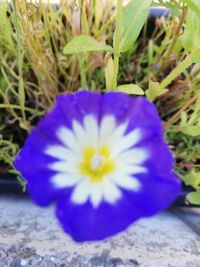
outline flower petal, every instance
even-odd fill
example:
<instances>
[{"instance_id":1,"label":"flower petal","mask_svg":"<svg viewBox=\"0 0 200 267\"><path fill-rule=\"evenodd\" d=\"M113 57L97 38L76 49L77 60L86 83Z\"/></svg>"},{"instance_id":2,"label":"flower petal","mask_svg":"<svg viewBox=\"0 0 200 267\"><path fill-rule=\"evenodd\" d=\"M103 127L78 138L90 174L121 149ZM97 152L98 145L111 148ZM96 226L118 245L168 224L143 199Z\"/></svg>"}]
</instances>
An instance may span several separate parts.
<instances>
[{"instance_id":1,"label":"flower petal","mask_svg":"<svg viewBox=\"0 0 200 267\"><path fill-rule=\"evenodd\" d=\"M56 188L61 188L70 187L76 185L81 179L81 177L79 176L72 175L74 176L72 176L68 174L64 173L57 173L59 174L55 174L51 179L52 182Z\"/></svg>"},{"instance_id":2,"label":"flower petal","mask_svg":"<svg viewBox=\"0 0 200 267\"><path fill-rule=\"evenodd\" d=\"M44 153L45 154L50 156L54 158L55 159L64 160L68 160L70 157L70 159L76 157L78 157L77 152L76 154L71 150L63 146L59 145L52 145L54 146L50 145L52 146L47 146L47 148L45 148Z\"/></svg>"},{"instance_id":3,"label":"flower petal","mask_svg":"<svg viewBox=\"0 0 200 267\"><path fill-rule=\"evenodd\" d=\"M112 153L113 156L118 154L126 150L131 148L136 145L140 141L142 137L142 133L141 129L137 128L132 131L128 133L128 134L121 138L120 139L118 143L116 143L116 145Z\"/></svg>"},{"instance_id":4,"label":"flower petal","mask_svg":"<svg viewBox=\"0 0 200 267\"><path fill-rule=\"evenodd\" d=\"M112 151L114 150L116 146L121 140L122 139L127 127L127 123L122 123L124 124L119 125L116 129L105 142L105 143L111 150Z\"/></svg>"},{"instance_id":5,"label":"flower petal","mask_svg":"<svg viewBox=\"0 0 200 267\"><path fill-rule=\"evenodd\" d=\"M110 137L113 133L116 127L115 119L113 115L108 115L104 117L103 116L100 126L99 141L99 145L101 146L105 145L106 142Z\"/></svg>"},{"instance_id":6,"label":"flower petal","mask_svg":"<svg viewBox=\"0 0 200 267\"><path fill-rule=\"evenodd\" d=\"M75 120L74 119L72 126L73 124L73 130L75 135L78 142L82 149L83 148L85 147L85 146L90 144L90 140L89 142L88 136L84 129L82 125Z\"/></svg>"},{"instance_id":7,"label":"flower petal","mask_svg":"<svg viewBox=\"0 0 200 267\"><path fill-rule=\"evenodd\" d=\"M74 189L72 193L71 200L73 202L77 204L82 204L86 203L89 197L91 190L91 185L89 181L90 180L84 179L74 188Z\"/></svg>"},{"instance_id":8,"label":"flower petal","mask_svg":"<svg viewBox=\"0 0 200 267\"><path fill-rule=\"evenodd\" d=\"M118 186L122 188L135 191L139 191L141 187L141 185L138 179L134 177L130 176L111 175L109 178L113 182Z\"/></svg>"},{"instance_id":9,"label":"flower petal","mask_svg":"<svg viewBox=\"0 0 200 267\"><path fill-rule=\"evenodd\" d=\"M103 183L93 183L92 186L90 196L90 200L94 208L97 208L99 206L103 199Z\"/></svg>"},{"instance_id":10,"label":"flower petal","mask_svg":"<svg viewBox=\"0 0 200 267\"><path fill-rule=\"evenodd\" d=\"M99 138L98 130L98 126L97 121L95 117L91 115L87 115L86 117L85 115L83 122L84 128L86 132L87 136L90 141L90 145L96 148L98 145L98 136Z\"/></svg>"},{"instance_id":11,"label":"flower petal","mask_svg":"<svg viewBox=\"0 0 200 267\"><path fill-rule=\"evenodd\" d=\"M114 174L123 176L128 175L132 175L141 173L145 173L148 172L148 169L145 167L137 165L131 164L123 164L122 162L118 164L118 166L117 170Z\"/></svg>"},{"instance_id":12,"label":"flower petal","mask_svg":"<svg viewBox=\"0 0 200 267\"><path fill-rule=\"evenodd\" d=\"M79 173L78 170L78 161L68 160L70 161L57 161L49 164L48 167L50 169L59 173L65 173L73 175L73 174L77 174Z\"/></svg>"},{"instance_id":13,"label":"flower petal","mask_svg":"<svg viewBox=\"0 0 200 267\"><path fill-rule=\"evenodd\" d=\"M71 130L69 130L69 129L65 127L62 127L58 129L57 134L58 137L61 142L66 146L72 150L78 153L80 153L81 150L75 137Z\"/></svg>"},{"instance_id":14,"label":"flower petal","mask_svg":"<svg viewBox=\"0 0 200 267\"><path fill-rule=\"evenodd\" d=\"M107 179L106 178L103 182L104 189L103 190L104 200L109 203L112 204L116 204L116 203L120 198L122 195L122 194L119 188L113 183L109 180Z\"/></svg>"},{"instance_id":15,"label":"flower petal","mask_svg":"<svg viewBox=\"0 0 200 267\"><path fill-rule=\"evenodd\" d=\"M134 164L132 165L142 164L150 157L149 153L146 149L142 148L134 148L132 149L131 149L121 153L122 154L117 155L116 159L119 164L120 164L120 161L123 164Z\"/></svg>"}]
</instances>

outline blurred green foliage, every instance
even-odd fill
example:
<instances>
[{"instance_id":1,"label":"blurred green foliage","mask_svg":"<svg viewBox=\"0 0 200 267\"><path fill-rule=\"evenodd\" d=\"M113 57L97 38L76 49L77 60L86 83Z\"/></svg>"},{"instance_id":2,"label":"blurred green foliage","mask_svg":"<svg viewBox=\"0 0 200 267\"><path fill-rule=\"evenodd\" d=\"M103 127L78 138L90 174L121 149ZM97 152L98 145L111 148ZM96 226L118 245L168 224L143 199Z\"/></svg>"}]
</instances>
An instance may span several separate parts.
<instances>
[{"instance_id":1,"label":"blurred green foliage","mask_svg":"<svg viewBox=\"0 0 200 267\"><path fill-rule=\"evenodd\" d=\"M0 2L0 141L0 173L13 172L13 160L17 152L24 142L28 133L41 117L52 107L56 96L64 92L71 93L78 90L87 88L91 90L100 92L111 87L109 76L114 74L113 65L112 45L116 14L115 1L86 0L78 1L73 0L61 1L59 6L40 2L35 4L17 0L10 4L6 2ZM118 77L118 86L119 90L134 94L144 94L156 104L163 122L166 137L174 153L177 173L185 182L196 190L195 194L188 196L188 200L195 203L199 202L200 166L200 68L198 59L199 53L193 54L195 49L200 49L199 34L199 25L194 26L194 22L200 24L200 7L195 0L185 1L177 0L163 1L153 1L152 5L165 6L171 10L171 16L165 17L156 17L153 27L146 22L137 40L131 40L127 45L127 51L121 52ZM72 39L81 35L90 37L88 41L91 49L75 55L65 55L63 51L64 47L69 46ZM92 48L98 43L99 49Z\"/></svg>"}]
</instances>

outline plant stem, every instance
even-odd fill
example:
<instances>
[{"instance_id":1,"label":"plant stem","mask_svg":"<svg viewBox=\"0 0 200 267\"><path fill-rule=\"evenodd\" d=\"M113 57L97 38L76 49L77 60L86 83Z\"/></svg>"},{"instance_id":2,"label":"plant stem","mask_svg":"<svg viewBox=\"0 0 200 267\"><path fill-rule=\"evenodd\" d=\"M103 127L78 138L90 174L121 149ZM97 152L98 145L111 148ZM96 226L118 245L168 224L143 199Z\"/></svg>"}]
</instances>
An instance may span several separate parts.
<instances>
[{"instance_id":1,"label":"plant stem","mask_svg":"<svg viewBox=\"0 0 200 267\"><path fill-rule=\"evenodd\" d=\"M189 0L181 0L181 2L182 2L188 5L188 6L199 18L200 20L200 10L197 4L195 3L193 2L195 1Z\"/></svg>"},{"instance_id":2,"label":"plant stem","mask_svg":"<svg viewBox=\"0 0 200 267\"><path fill-rule=\"evenodd\" d=\"M187 9L185 6L182 10L182 12L178 26L176 27L174 35L173 40L170 45L168 50L166 51L166 55L163 55L162 58L162 63L161 61L160 66L165 65L161 68L163 69L164 68L166 63L166 58L167 60L170 56L174 48L174 46L175 46L180 35L180 32L183 26L185 19L185 18L187 14Z\"/></svg>"},{"instance_id":3,"label":"plant stem","mask_svg":"<svg viewBox=\"0 0 200 267\"><path fill-rule=\"evenodd\" d=\"M82 33L88 35L89 33L89 27L87 17L87 11L86 0L85 0L82 2L81 9L81 18L82 26L81 24L82 28Z\"/></svg>"},{"instance_id":4,"label":"plant stem","mask_svg":"<svg viewBox=\"0 0 200 267\"><path fill-rule=\"evenodd\" d=\"M194 102L200 95L200 93L199 93L195 95L186 103L186 104L182 106L182 108L177 111L179 112L177 112L170 118L166 124L166 129L169 129L171 125L172 124L178 120L180 115L181 115L181 113L185 111L188 107L192 106Z\"/></svg>"},{"instance_id":5,"label":"plant stem","mask_svg":"<svg viewBox=\"0 0 200 267\"><path fill-rule=\"evenodd\" d=\"M81 89L84 89L88 87L87 84L87 79L86 70L85 59L85 55L81 55L83 56L78 56L78 58L80 69L81 86Z\"/></svg>"},{"instance_id":6,"label":"plant stem","mask_svg":"<svg viewBox=\"0 0 200 267\"><path fill-rule=\"evenodd\" d=\"M9 109L21 109L21 107L17 105L10 104L2 103L4 104L0 104L0 110L1 108L6 109L4 108ZM36 114L42 116L40 115L44 115L44 112L40 111L38 111L35 109L33 109L28 107L24 107L24 110L29 112L34 115Z\"/></svg>"},{"instance_id":7,"label":"plant stem","mask_svg":"<svg viewBox=\"0 0 200 267\"><path fill-rule=\"evenodd\" d=\"M183 62L178 65L165 79L161 82L160 86L160 90L164 89L176 78L188 67L194 62L194 56L200 53L200 48L197 49L193 50L183 61Z\"/></svg>"},{"instance_id":8,"label":"plant stem","mask_svg":"<svg viewBox=\"0 0 200 267\"><path fill-rule=\"evenodd\" d=\"M101 28L98 30L97 30L94 32L96 37L102 36L101 35L102 33L107 30L109 26L114 20L116 16L115 12L105 23L106 24L103 24Z\"/></svg>"},{"instance_id":9,"label":"plant stem","mask_svg":"<svg viewBox=\"0 0 200 267\"><path fill-rule=\"evenodd\" d=\"M14 14L14 24L16 32L17 42L18 63L18 70L19 74L18 87L19 103L20 103L23 120L26 121L25 108L24 110L25 104L25 94L23 76L23 54L21 40L20 31L20 27L18 21L17 5L16 0L13 0Z\"/></svg>"},{"instance_id":10,"label":"plant stem","mask_svg":"<svg viewBox=\"0 0 200 267\"><path fill-rule=\"evenodd\" d=\"M112 79L112 90L115 90L117 87L117 82L119 67L120 48L121 38L121 28L122 14L123 0L118 0L117 2L116 19L116 28L114 37L113 41L114 53L114 71Z\"/></svg>"}]
</instances>

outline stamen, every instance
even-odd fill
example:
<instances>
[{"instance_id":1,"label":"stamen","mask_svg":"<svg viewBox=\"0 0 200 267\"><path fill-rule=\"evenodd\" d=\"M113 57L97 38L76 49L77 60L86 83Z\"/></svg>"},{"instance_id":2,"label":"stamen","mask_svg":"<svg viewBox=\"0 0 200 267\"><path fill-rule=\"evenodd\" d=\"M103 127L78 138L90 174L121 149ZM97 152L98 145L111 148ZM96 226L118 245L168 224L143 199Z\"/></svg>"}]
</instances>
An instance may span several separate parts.
<instances>
[{"instance_id":1,"label":"stamen","mask_svg":"<svg viewBox=\"0 0 200 267\"><path fill-rule=\"evenodd\" d=\"M81 175L87 176L91 181L96 182L100 182L107 174L111 173L115 170L116 166L114 162L110 159L110 153L109 149L105 146L103 146L98 149L96 149L92 147L86 147L83 151L83 158L81 162L80 163L79 168Z\"/></svg>"}]
</instances>

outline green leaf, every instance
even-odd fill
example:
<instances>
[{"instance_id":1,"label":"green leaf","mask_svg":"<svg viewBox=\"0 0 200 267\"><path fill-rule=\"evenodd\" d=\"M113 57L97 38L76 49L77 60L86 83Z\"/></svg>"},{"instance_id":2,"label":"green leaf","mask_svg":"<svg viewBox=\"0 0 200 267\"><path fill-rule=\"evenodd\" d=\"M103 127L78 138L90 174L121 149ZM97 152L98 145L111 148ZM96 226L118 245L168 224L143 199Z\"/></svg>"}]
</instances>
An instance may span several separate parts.
<instances>
[{"instance_id":1,"label":"green leaf","mask_svg":"<svg viewBox=\"0 0 200 267\"><path fill-rule=\"evenodd\" d=\"M196 125L187 125L182 127L181 128L181 132L187 135L191 136L196 137L200 136L200 126Z\"/></svg>"},{"instance_id":2,"label":"green leaf","mask_svg":"<svg viewBox=\"0 0 200 267\"><path fill-rule=\"evenodd\" d=\"M152 0L147 0L143 1L139 0L131 0L127 6L125 8L123 12L122 19L122 25L121 40L120 51L123 52L127 51L133 44L136 40L139 35L140 32L147 19L149 11L150 5L151 7Z\"/></svg>"},{"instance_id":3,"label":"green leaf","mask_svg":"<svg viewBox=\"0 0 200 267\"><path fill-rule=\"evenodd\" d=\"M166 93L167 91L168 93L168 89L162 89L160 88L160 84L157 82L151 81L150 79L149 83L149 87L148 90L145 91L145 93L147 97L150 101L153 101L158 97Z\"/></svg>"},{"instance_id":4,"label":"green leaf","mask_svg":"<svg viewBox=\"0 0 200 267\"><path fill-rule=\"evenodd\" d=\"M144 95L144 91L138 86L135 84L123 84L125 85L121 85L117 87L117 91L120 92L121 92L131 95Z\"/></svg>"},{"instance_id":5,"label":"green leaf","mask_svg":"<svg viewBox=\"0 0 200 267\"><path fill-rule=\"evenodd\" d=\"M187 4L190 9L196 14L199 19L200 19L200 9L198 5L199 4L199 0L182 0L182 2Z\"/></svg>"},{"instance_id":6,"label":"green leaf","mask_svg":"<svg viewBox=\"0 0 200 267\"><path fill-rule=\"evenodd\" d=\"M189 202L196 205L200 205L200 191L195 191L197 192L192 192L188 194L186 198L187 198L188 202Z\"/></svg>"},{"instance_id":7,"label":"green leaf","mask_svg":"<svg viewBox=\"0 0 200 267\"><path fill-rule=\"evenodd\" d=\"M4 78L6 77L1 77L0 80L0 91L2 91L2 93L5 93L8 86L8 83L6 79Z\"/></svg>"},{"instance_id":8,"label":"green leaf","mask_svg":"<svg viewBox=\"0 0 200 267\"><path fill-rule=\"evenodd\" d=\"M187 15L186 24L183 36L181 37L183 48L184 46L185 50L191 52L191 51L200 47L200 15L198 12L197 14L196 8L200 13L200 1L198 0L192 0L191 2L195 5L196 9L192 9L190 8ZM194 60L195 63L199 63L200 61L200 52L197 56L196 54Z\"/></svg>"},{"instance_id":9,"label":"green leaf","mask_svg":"<svg viewBox=\"0 0 200 267\"><path fill-rule=\"evenodd\" d=\"M7 1L2 1L0 5L0 39L1 45L2 47L6 47L6 49L9 49L9 52L15 52L16 49L15 46L13 38L13 32L12 25L7 15L8 5L6 2Z\"/></svg>"},{"instance_id":10,"label":"green leaf","mask_svg":"<svg viewBox=\"0 0 200 267\"><path fill-rule=\"evenodd\" d=\"M200 171L195 171L193 168L193 170L189 172L185 175L184 175L182 179L183 179L184 183L189 186L192 186L194 189L199 190L200 188Z\"/></svg>"},{"instance_id":11,"label":"green leaf","mask_svg":"<svg viewBox=\"0 0 200 267\"><path fill-rule=\"evenodd\" d=\"M200 137L200 115L199 117L200 109L200 97L199 97L196 102L195 105L193 105L190 111L189 117L186 112L182 112L181 117L180 127L180 131L187 135L195 137Z\"/></svg>"},{"instance_id":12,"label":"green leaf","mask_svg":"<svg viewBox=\"0 0 200 267\"><path fill-rule=\"evenodd\" d=\"M66 54L75 54L85 52L100 51L104 50L110 52L114 51L112 50L114 49L110 46L99 42L95 39L92 37L88 35L80 35L71 40L65 47L63 51L65 55Z\"/></svg>"},{"instance_id":13,"label":"green leaf","mask_svg":"<svg viewBox=\"0 0 200 267\"><path fill-rule=\"evenodd\" d=\"M180 126L183 127L187 124L187 120L188 116L187 118L187 113L183 111L181 114L180 118L181 116L181 119Z\"/></svg>"}]
</instances>

